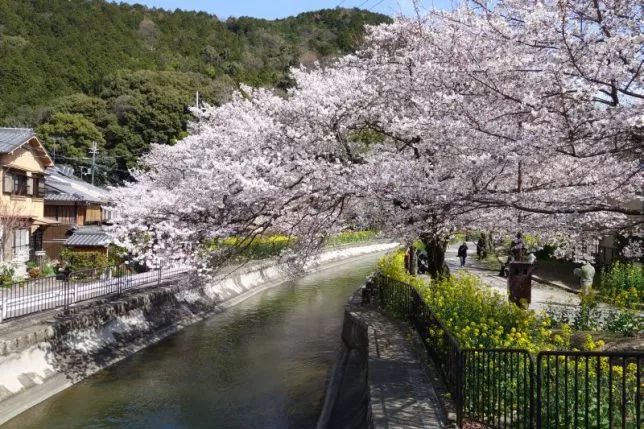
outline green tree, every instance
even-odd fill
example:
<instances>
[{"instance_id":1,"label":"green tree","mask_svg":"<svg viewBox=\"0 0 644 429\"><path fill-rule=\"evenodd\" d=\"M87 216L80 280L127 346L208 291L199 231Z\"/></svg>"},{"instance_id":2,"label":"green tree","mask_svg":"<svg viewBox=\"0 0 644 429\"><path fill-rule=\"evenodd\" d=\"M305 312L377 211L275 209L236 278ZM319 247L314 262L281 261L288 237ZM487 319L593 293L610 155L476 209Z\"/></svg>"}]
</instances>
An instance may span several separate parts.
<instances>
[{"instance_id":1,"label":"green tree","mask_svg":"<svg viewBox=\"0 0 644 429\"><path fill-rule=\"evenodd\" d=\"M0 0L0 126L34 126L50 151L56 150L57 160L79 167L87 165L88 149L92 141L100 143L99 168L106 181L118 182L129 179L128 171L152 143L172 144L186 134L187 125L192 118L189 109L198 90L202 101L214 104L225 102L239 82L287 90L293 83L288 74L289 68L303 61L309 63L314 59L324 63L357 47L364 33L364 25L388 22L389 17L356 9L328 9L273 21L244 17L221 21L216 16L201 12L169 11L100 0L78 0L20 1ZM55 145L53 137L61 139Z\"/></svg>"},{"instance_id":2,"label":"green tree","mask_svg":"<svg viewBox=\"0 0 644 429\"><path fill-rule=\"evenodd\" d=\"M105 143L102 133L96 126L81 114L69 113L56 113L51 116L50 120L40 125L37 129L37 133L40 137L48 151L55 156L56 162L70 165L77 169L82 166L88 166L88 154L93 142L96 142L99 148L103 147Z\"/></svg>"}]
</instances>

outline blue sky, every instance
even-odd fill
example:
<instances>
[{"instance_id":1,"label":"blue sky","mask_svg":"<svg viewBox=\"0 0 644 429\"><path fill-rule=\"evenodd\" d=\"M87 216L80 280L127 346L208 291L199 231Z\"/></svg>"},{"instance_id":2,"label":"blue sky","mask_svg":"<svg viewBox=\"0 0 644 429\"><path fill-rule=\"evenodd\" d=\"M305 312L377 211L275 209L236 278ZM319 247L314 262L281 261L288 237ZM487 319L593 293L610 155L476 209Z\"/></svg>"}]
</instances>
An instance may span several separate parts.
<instances>
[{"instance_id":1,"label":"blue sky","mask_svg":"<svg viewBox=\"0 0 644 429\"><path fill-rule=\"evenodd\" d=\"M280 18L297 14L306 11L328 8L333 8L337 6L348 7L359 7L376 12L392 15L400 13L409 14L413 12L410 0L299 0L158 0L119 0L132 4L136 3L173 10L178 8L186 10L198 10L212 13L223 19L232 16L250 16L269 19ZM451 0L422 0L420 5L425 8L448 8Z\"/></svg>"}]
</instances>

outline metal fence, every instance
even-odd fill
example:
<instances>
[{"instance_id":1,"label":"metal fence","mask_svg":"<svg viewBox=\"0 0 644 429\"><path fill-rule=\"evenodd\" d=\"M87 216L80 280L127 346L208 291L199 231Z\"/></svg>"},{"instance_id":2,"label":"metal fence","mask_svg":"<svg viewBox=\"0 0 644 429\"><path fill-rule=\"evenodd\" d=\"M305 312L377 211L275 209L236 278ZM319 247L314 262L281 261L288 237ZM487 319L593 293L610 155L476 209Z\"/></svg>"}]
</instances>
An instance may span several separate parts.
<instances>
[{"instance_id":1,"label":"metal fence","mask_svg":"<svg viewBox=\"0 0 644 429\"><path fill-rule=\"evenodd\" d=\"M126 264L104 268L80 270L64 275L53 276L16 282L7 287L0 287L0 324L5 320L43 311L59 308L66 308L75 303L99 297L114 295L118 296L125 291L138 287L156 285L164 281L188 272L188 268L184 266L165 267L161 266L144 272L137 272Z\"/></svg>"},{"instance_id":2,"label":"metal fence","mask_svg":"<svg viewBox=\"0 0 644 429\"><path fill-rule=\"evenodd\" d=\"M457 340L432 312L414 287L377 274L373 284L376 302L385 310L409 321L418 332L430 357L439 371L456 407L457 424L461 427L468 422L492 428L549 428L620 428L639 429L642 424L642 382L641 367L644 356L642 352L596 352L544 351L534 356L524 349L488 349L462 348Z\"/></svg>"},{"instance_id":3,"label":"metal fence","mask_svg":"<svg viewBox=\"0 0 644 429\"><path fill-rule=\"evenodd\" d=\"M587 427L600 428L640 428L642 421L641 409L642 403L642 389L641 366L644 359L643 353L633 352L564 352L550 351L539 353L537 359L537 426L541 428L558 428Z\"/></svg>"},{"instance_id":4,"label":"metal fence","mask_svg":"<svg viewBox=\"0 0 644 429\"><path fill-rule=\"evenodd\" d=\"M489 427L500 428L533 428L532 423L534 419L533 404L534 390L534 367L532 358L527 351L520 349L462 349L462 354L464 363L463 367L462 384L458 387L463 391L460 415L469 421L476 422Z\"/></svg>"},{"instance_id":5,"label":"metal fence","mask_svg":"<svg viewBox=\"0 0 644 429\"><path fill-rule=\"evenodd\" d=\"M392 279L387 277L378 275L375 279L377 287L377 302L387 311L408 320L412 323L419 334L429 355L439 370L455 402L460 402L461 390L457 388L460 384L458 378L461 373L461 356L459 344L449 330L447 330L441 321L437 319L413 286ZM460 412L460 407L456 410Z\"/></svg>"}]
</instances>

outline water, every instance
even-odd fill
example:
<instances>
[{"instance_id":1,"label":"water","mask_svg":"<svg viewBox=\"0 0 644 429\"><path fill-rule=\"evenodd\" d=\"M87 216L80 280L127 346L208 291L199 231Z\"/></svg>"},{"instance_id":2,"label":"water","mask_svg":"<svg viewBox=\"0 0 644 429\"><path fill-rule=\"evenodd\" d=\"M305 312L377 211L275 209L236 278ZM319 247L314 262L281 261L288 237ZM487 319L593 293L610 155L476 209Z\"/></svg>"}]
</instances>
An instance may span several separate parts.
<instances>
[{"instance_id":1,"label":"water","mask_svg":"<svg viewBox=\"0 0 644 429\"><path fill-rule=\"evenodd\" d=\"M218 428L314 428L322 406L327 375L334 362L339 345L344 306L350 296L363 282L365 277L373 268L378 256L372 255L287 283L254 296L226 312L194 325L156 344L72 387L10 421L2 429L46 428L50 429L97 428Z\"/></svg>"}]
</instances>

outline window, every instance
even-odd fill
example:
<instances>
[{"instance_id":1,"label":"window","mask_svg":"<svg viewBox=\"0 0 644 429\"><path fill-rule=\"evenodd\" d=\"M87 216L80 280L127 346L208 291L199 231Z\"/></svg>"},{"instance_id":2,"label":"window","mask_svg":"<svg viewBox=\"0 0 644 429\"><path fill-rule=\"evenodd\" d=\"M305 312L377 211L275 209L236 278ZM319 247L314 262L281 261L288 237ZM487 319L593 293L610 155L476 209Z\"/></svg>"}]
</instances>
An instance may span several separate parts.
<instances>
[{"instance_id":1,"label":"window","mask_svg":"<svg viewBox=\"0 0 644 429\"><path fill-rule=\"evenodd\" d=\"M33 188L34 184L32 178L28 177L25 173L13 170L4 170L3 192L9 194L25 196L33 194Z\"/></svg>"},{"instance_id":2,"label":"window","mask_svg":"<svg viewBox=\"0 0 644 429\"><path fill-rule=\"evenodd\" d=\"M13 193L13 176L9 170L4 170L3 175L3 192L6 193Z\"/></svg>"},{"instance_id":3,"label":"window","mask_svg":"<svg viewBox=\"0 0 644 429\"><path fill-rule=\"evenodd\" d=\"M29 229L18 229L14 231L13 238L13 257L28 257L29 253L29 239L30 233Z\"/></svg>"},{"instance_id":4,"label":"window","mask_svg":"<svg viewBox=\"0 0 644 429\"><path fill-rule=\"evenodd\" d=\"M55 219L64 224L75 224L77 220L77 211L75 206L59 206L45 205L44 215L46 217Z\"/></svg>"},{"instance_id":5,"label":"window","mask_svg":"<svg viewBox=\"0 0 644 429\"><path fill-rule=\"evenodd\" d=\"M108 223L111 221L112 217L112 211L110 208L102 207L102 221Z\"/></svg>"},{"instance_id":6,"label":"window","mask_svg":"<svg viewBox=\"0 0 644 429\"><path fill-rule=\"evenodd\" d=\"M32 176L33 185L32 187L33 191L33 195L34 197L43 198L45 194L45 181L43 177L34 177Z\"/></svg>"},{"instance_id":7,"label":"window","mask_svg":"<svg viewBox=\"0 0 644 429\"><path fill-rule=\"evenodd\" d=\"M43 239L44 231L42 227L40 227L32 234L32 238L33 248L36 251L42 251L43 249Z\"/></svg>"}]
</instances>

